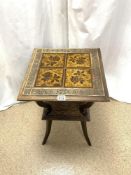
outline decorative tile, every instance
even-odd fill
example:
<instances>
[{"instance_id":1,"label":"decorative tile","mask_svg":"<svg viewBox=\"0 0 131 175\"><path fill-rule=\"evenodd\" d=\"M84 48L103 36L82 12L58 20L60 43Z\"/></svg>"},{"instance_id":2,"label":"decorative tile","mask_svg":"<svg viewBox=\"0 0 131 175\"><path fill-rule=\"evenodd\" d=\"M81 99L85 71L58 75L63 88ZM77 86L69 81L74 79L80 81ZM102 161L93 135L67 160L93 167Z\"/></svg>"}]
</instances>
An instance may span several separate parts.
<instances>
[{"instance_id":1,"label":"decorative tile","mask_svg":"<svg viewBox=\"0 0 131 175\"><path fill-rule=\"evenodd\" d=\"M63 67L64 65L64 54L58 53L47 53L42 55L42 59L40 67Z\"/></svg>"},{"instance_id":2,"label":"decorative tile","mask_svg":"<svg viewBox=\"0 0 131 175\"><path fill-rule=\"evenodd\" d=\"M66 72L66 74L65 87L78 88L91 88L93 86L92 81L91 71L88 69L67 69Z\"/></svg>"},{"instance_id":3,"label":"decorative tile","mask_svg":"<svg viewBox=\"0 0 131 175\"><path fill-rule=\"evenodd\" d=\"M91 63L90 56L88 53L84 54L74 53L72 54L68 54L67 59L67 67L91 67Z\"/></svg>"},{"instance_id":4,"label":"decorative tile","mask_svg":"<svg viewBox=\"0 0 131 175\"><path fill-rule=\"evenodd\" d=\"M61 87L62 85L63 69L57 68L56 70L55 68L53 69L40 68L39 70L35 84L36 87Z\"/></svg>"},{"instance_id":5,"label":"decorative tile","mask_svg":"<svg viewBox=\"0 0 131 175\"><path fill-rule=\"evenodd\" d=\"M89 69L89 68L91 65L90 55L88 53L84 54L77 54L79 53L73 54L75 53L71 54L51 53L45 53L47 54L43 54L42 59L39 70L35 85L37 87L66 87L75 88L73 87L82 88L90 88L92 87L91 72Z\"/></svg>"}]
</instances>

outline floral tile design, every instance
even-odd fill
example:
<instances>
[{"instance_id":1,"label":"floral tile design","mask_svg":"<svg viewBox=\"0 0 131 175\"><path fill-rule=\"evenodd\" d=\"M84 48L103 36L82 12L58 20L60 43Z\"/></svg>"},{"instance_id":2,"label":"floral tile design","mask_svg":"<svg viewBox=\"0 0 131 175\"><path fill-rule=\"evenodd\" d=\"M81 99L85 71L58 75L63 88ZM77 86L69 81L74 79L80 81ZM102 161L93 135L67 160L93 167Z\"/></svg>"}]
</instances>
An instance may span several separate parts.
<instances>
[{"instance_id":1,"label":"floral tile design","mask_svg":"<svg viewBox=\"0 0 131 175\"><path fill-rule=\"evenodd\" d=\"M72 88L76 87L77 88L89 88L93 87L92 81L91 70L90 71L91 64L90 55L87 53L82 54L76 53L67 53L69 54L61 53L44 53L41 61L37 77L35 82L35 86L38 87L61 87Z\"/></svg>"},{"instance_id":2,"label":"floral tile design","mask_svg":"<svg viewBox=\"0 0 131 175\"><path fill-rule=\"evenodd\" d=\"M88 69L67 69L66 72L66 74L65 87L69 87L76 88L74 87L79 88L91 88L92 86L92 82L91 71Z\"/></svg>"},{"instance_id":3,"label":"floral tile design","mask_svg":"<svg viewBox=\"0 0 131 175\"><path fill-rule=\"evenodd\" d=\"M62 82L63 78L62 79L63 75L63 69L57 68L59 69L54 69L56 68L52 69L40 68L39 70L35 84L36 87L60 87L62 86Z\"/></svg>"},{"instance_id":4,"label":"floral tile design","mask_svg":"<svg viewBox=\"0 0 131 175\"><path fill-rule=\"evenodd\" d=\"M63 67L64 65L64 54L60 53L55 53L57 54L53 53L54 54L50 53L45 53L47 54L43 54L41 63L41 67Z\"/></svg>"},{"instance_id":5,"label":"floral tile design","mask_svg":"<svg viewBox=\"0 0 131 175\"><path fill-rule=\"evenodd\" d=\"M67 67L91 67L91 63L90 56L88 53L84 54L72 53L74 54L70 53L72 54L68 54L67 59Z\"/></svg>"}]
</instances>

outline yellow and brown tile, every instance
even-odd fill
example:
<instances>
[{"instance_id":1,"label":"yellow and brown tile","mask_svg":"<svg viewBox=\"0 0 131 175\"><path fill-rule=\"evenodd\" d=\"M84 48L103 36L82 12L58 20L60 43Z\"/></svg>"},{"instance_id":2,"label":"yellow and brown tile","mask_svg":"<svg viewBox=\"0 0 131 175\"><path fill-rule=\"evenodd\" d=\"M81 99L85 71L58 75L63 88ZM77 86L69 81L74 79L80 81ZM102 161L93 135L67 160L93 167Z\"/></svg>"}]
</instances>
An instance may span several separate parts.
<instances>
[{"instance_id":1,"label":"yellow and brown tile","mask_svg":"<svg viewBox=\"0 0 131 175\"><path fill-rule=\"evenodd\" d=\"M64 54L60 53L47 53L43 54L41 63L40 67L63 67L64 65Z\"/></svg>"},{"instance_id":2,"label":"yellow and brown tile","mask_svg":"<svg viewBox=\"0 0 131 175\"><path fill-rule=\"evenodd\" d=\"M91 63L90 56L88 53L84 54L78 54L80 53L73 54L75 53L71 54L73 53L69 54L68 53L67 60L67 67L91 67Z\"/></svg>"},{"instance_id":3,"label":"yellow and brown tile","mask_svg":"<svg viewBox=\"0 0 131 175\"><path fill-rule=\"evenodd\" d=\"M66 70L66 74L65 87L69 88L67 87L73 88L77 87L78 88L91 88L92 86L92 80L91 71L88 69L68 69Z\"/></svg>"},{"instance_id":4,"label":"yellow and brown tile","mask_svg":"<svg viewBox=\"0 0 131 175\"><path fill-rule=\"evenodd\" d=\"M36 87L60 87L62 86L63 74L63 69L58 68L56 69L51 69L47 68L49 69L44 68L40 68L39 70L35 84Z\"/></svg>"}]
</instances>

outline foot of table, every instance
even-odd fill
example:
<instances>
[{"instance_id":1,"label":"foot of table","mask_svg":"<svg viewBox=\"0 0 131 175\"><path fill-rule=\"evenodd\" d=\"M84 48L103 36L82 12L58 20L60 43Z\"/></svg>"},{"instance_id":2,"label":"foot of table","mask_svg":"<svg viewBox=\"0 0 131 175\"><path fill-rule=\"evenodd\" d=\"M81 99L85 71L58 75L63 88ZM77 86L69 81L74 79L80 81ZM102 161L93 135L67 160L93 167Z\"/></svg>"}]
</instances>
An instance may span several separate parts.
<instances>
[{"instance_id":1,"label":"foot of table","mask_svg":"<svg viewBox=\"0 0 131 175\"><path fill-rule=\"evenodd\" d=\"M52 124L52 120L46 120L46 131L44 139L42 143L44 145L46 142L50 133Z\"/></svg>"},{"instance_id":2,"label":"foot of table","mask_svg":"<svg viewBox=\"0 0 131 175\"><path fill-rule=\"evenodd\" d=\"M87 142L90 147L91 145L91 144L88 134L87 130L86 121L81 121L81 124L84 136L85 136L86 142Z\"/></svg>"}]
</instances>

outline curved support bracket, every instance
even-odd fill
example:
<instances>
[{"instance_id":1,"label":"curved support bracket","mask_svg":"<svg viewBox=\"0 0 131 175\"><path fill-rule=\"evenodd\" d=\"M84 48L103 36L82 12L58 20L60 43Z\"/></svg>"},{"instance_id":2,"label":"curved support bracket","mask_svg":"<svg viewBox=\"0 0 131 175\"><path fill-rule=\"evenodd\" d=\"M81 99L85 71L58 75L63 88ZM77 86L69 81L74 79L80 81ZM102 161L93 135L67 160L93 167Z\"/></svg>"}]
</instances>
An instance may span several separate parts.
<instances>
[{"instance_id":1,"label":"curved support bracket","mask_svg":"<svg viewBox=\"0 0 131 175\"><path fill-rule=\"evenodd\" d=\"M90 119L89 108L95 103L91 102L90 102L83 104L79 106L79 109L82 114L87 117L88 121L90 121Z\"/></svg>"},{"instance_id":2,"label":"curved support bracket","mask_svg":"<svg viewBox=\"0 0 131 175\"><path fill-rule=\"evenodd\" d=\"M41 107L45 108L46 110L46 114L49 114L52 110L52 109L51 105L42 101L36 101L37 104Z\"/></svg>"}]
</instances>

